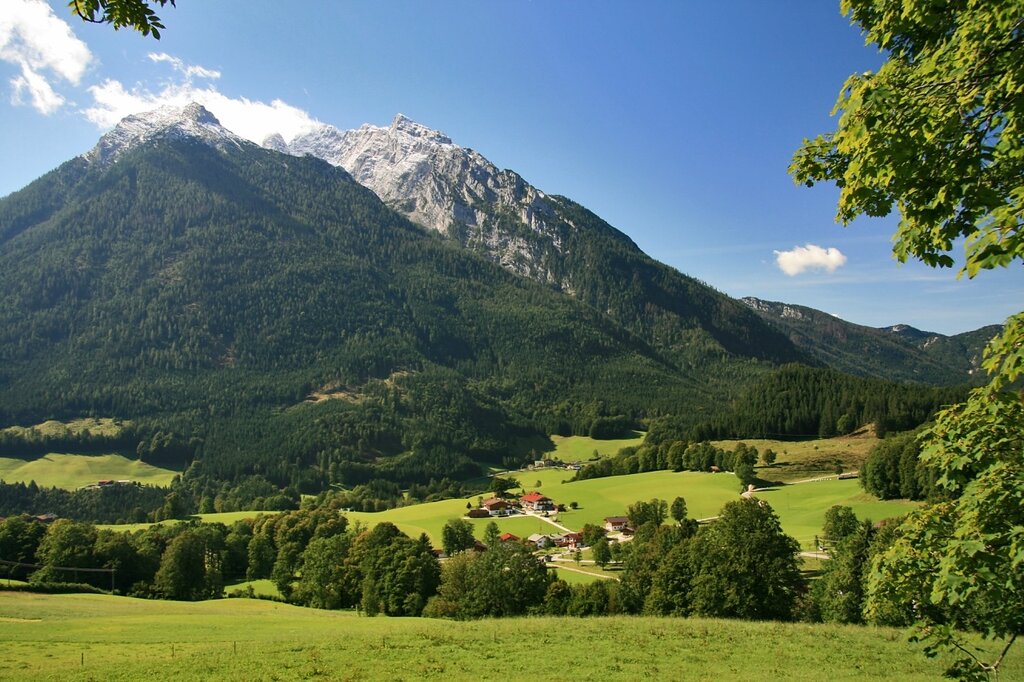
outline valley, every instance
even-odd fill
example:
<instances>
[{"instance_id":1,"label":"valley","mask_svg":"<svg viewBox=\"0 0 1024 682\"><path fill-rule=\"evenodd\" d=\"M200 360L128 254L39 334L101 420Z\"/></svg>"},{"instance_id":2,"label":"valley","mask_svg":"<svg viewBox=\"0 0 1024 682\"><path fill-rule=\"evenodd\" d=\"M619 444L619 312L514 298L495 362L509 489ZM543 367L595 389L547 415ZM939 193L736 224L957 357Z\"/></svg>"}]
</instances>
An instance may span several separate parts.
<instances>
[{"instance_id":1,"label":"valley","mask_svg":"<svg viewBox=\"0 0 1024 682\"><path fill-rule=\"evenodd\" d=\"M0 677L16 679L297 678L720 677L758 679L931 678L947 664L969 679L1002 665L1011 676L1022 664L1005 654L1021 629L1018 537L1021 445L1020 318L948 335L900 324L868 328L806 306L728 294L647 254L631 236L574 199L543 190L441 132L399 113L390 124L345 130L307 117L300 128L259 138L232 130L200 101L187 101L124 114L91 148L0 200L0 570ZM915 227L914 206L871 184L840 202L840 221L901 210L895 256L949 267L949 245L967 235L967 276L1013 261L1019 212L1003 225L999 207ZM790 171L800 183L861 181L828 136L805 142ZM840 249L809 244L773 253L782 274L833 273L848 261ZM922 625L942 661L910 657L895 628ZM983 639L993 666L958 657ZM221 77L153 53L189 78ZM984 197L1018 196L1014 185L986 189ZM743 219L772 225L770 206ZM868 284L872 274L851 264L851 279ZM626 228L647 208L618 213ZM710 218L691 233L729 228ZM10 82L19 96L28 76Z\"/></svg>"}]
</instances>

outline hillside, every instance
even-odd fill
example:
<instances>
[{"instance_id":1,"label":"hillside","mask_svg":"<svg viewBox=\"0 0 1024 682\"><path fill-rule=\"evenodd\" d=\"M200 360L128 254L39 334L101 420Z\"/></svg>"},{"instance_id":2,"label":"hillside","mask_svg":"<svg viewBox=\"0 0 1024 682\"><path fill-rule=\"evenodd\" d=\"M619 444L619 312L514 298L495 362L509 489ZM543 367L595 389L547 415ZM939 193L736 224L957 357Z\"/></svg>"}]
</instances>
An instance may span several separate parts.
<instances>
[{"instance_id":1,"label":"hillside","mask_svg":"<svg viewBox=\"0 0 1024 682\"><path fill-rule=\"evenodd\" d=\"M398 115L389 127L365 126L344 132L326 124L285 144L278 137L267 141L268 146L297 155L311 155L348 170L356 180L370 188L388 204L411 219L513 272L550 286L596 308L692 372L704 370L708 356L723 353L773 362L810 361L806 356L737 301L647 256L630 238L572 200L544 193L513 171L499 169L477 151L459 146L443 133Z\"/></svg>"},{"instance_id":2,"label":"hillside","mask_svg":"<svg viewBox=\"0 0 1024 682\"><path fill-rule=\"evenodd\" d=\"M923 331L904 325L876 328L854 324L813 308L746 297L742 301L796 345L822 364L853 375L932 384L983 383L985 375L980 366L983 348L1001 327L994 325L952 336Z\"/></svg>"}]
</instances>

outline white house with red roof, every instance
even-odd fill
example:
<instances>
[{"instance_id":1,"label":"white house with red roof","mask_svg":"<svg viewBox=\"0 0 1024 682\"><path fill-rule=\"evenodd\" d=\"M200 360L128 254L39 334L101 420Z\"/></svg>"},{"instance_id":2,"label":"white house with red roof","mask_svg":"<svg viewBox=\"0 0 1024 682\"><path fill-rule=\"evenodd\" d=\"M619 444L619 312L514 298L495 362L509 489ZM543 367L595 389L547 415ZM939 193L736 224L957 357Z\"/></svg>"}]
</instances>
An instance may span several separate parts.
<instances>
[{"instance_id":1,"label":"white house with red roof","mask_svg":"<svg viewBox=\"0 0 1024 682\"><path fill-rule=\"evenodd\" d=\"M555 506L554 501L538 492L534 491L520 497L519 500L524 508L533 511L555 511Z\"/></svg>"}]
</instances>

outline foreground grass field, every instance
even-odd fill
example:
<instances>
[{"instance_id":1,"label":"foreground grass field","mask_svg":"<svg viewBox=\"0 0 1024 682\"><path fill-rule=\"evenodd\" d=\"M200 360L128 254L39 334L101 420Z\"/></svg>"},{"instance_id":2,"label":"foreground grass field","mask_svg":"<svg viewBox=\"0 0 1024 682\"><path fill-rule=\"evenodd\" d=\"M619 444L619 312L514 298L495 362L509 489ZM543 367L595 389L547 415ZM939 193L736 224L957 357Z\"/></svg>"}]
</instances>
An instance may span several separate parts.
<instances>
[{"instance_id":1,"label":"foreground grass field","mask_svg":"<svg viewBox=\"0 0 1024 682\"><path fill-rule=\"evenodd\" d=\"M41 457L26 460L0 457L0 479L9 483L34 481L42 487L56 487L72 490L107 479L116 480L129 480L150 485L169 486L174 476L181 472L156 467L136 459L131 459L119 454L82 455L78 454L51 453Z\"/></svg>"},{"instance_id":2,"label":"foreground grass field","mask_svg":"<svg viewBox=\"0 0 1024 682\"><path fill-rule=\"evenodd\" d=\"M255 600L224 600L198 603L158 602L94 595L41 595L0 592L0 678L7 680L291 680L303 679L370 680L468 679L487 680L639 679L844 680L933 680L940 677L943 663L926 658L906 643L901 631L873 628L692 619L619 618L533 618L456 622L422 619L363 618L348 612L326 612ZM1024 668L1019 650L1009 655L1002 679L1022 679Z\"/></svg>"}]
</instances>

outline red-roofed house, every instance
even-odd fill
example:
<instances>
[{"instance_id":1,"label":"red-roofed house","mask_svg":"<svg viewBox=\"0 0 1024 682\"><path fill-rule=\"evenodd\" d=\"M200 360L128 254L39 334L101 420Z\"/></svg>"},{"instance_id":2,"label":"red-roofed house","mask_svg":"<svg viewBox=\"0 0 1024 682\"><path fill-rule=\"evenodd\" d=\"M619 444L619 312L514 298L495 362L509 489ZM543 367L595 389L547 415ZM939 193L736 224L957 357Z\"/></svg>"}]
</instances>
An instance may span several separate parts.
<instances>
[{"instance_id":1,"label":"red-roofed house","mask_svg":"<svg viewBox=\"0 0 1024 682\"><path fill-rule=\"evenodd\" d=\"M524 508L536 511L553 511L555 508L554 502L549 498L537 492L532 492L519 498Z\"/></svg>"},{"instance_id":2,"label":"red-roofed house","mask_svg":"<svg viewBox=\"0 0 1024 682\"><path fill-rule=\"evenodd\" d=\"M511 533L505 532L507 533L502 533L499 537L500 542L516 542L520 540L519 537Z\"/></svg>"}]
</instances>

